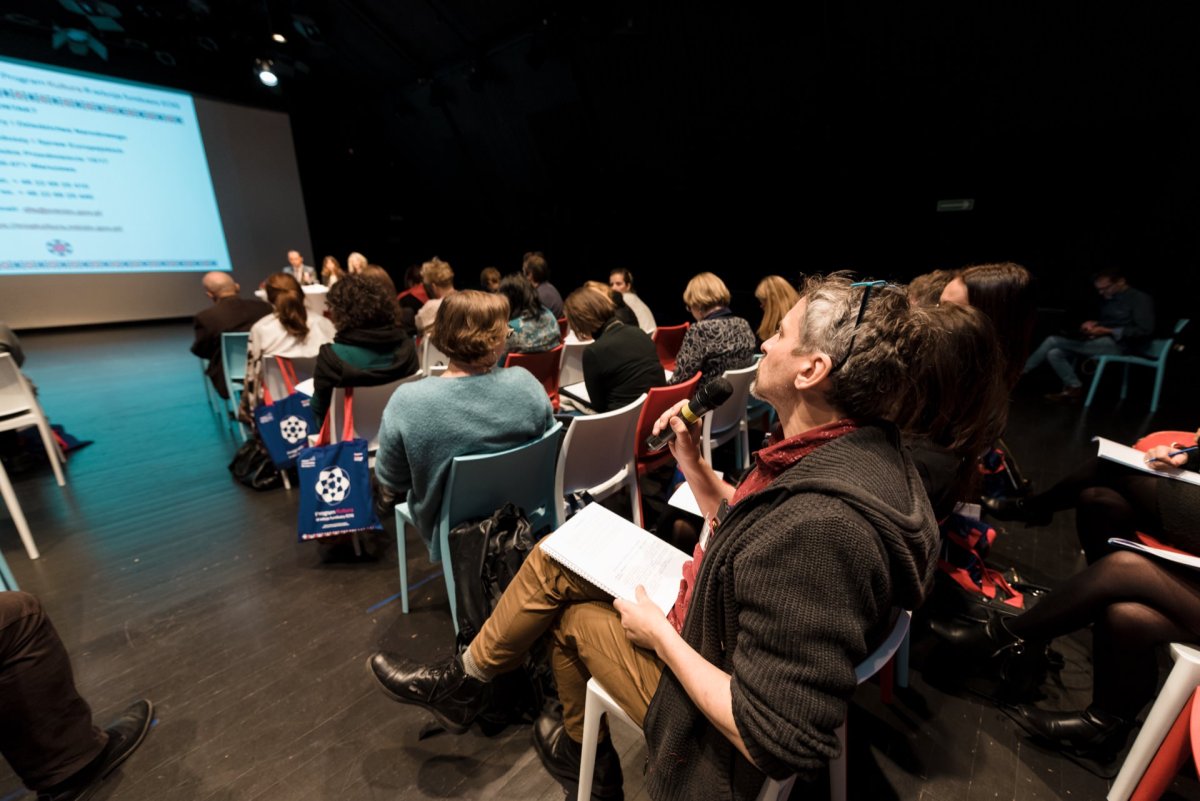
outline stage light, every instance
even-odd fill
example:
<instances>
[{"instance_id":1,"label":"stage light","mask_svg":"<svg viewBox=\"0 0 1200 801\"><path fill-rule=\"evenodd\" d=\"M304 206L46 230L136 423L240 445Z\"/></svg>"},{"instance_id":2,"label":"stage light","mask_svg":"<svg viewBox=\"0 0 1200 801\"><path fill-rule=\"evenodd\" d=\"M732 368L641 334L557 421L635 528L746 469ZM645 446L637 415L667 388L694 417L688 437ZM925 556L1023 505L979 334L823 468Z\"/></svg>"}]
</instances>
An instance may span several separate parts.
<instances>
[{"instance_id":1,"label":"stage light","mask_svg":"<svg viewBox=\"0 0 1200 801\"><path fill-rule=\"evenodd\" d=\"M281 44L285 44L287 40L283 34L279 33L274 33L271 38L274 41Z\"/></svg>"},{"instance_id":2,"label":"stage light","mask_svg":"<svg viewBox=\"0 0 1200 801\"><path fill-rule=\"evenodd\" d=\"M272 61L268 59L258 59L256 62L256 70L257 76L262 84L268 87L276 87L280 81L275 73L274 74Z\"/></svg>"}]
</instances>

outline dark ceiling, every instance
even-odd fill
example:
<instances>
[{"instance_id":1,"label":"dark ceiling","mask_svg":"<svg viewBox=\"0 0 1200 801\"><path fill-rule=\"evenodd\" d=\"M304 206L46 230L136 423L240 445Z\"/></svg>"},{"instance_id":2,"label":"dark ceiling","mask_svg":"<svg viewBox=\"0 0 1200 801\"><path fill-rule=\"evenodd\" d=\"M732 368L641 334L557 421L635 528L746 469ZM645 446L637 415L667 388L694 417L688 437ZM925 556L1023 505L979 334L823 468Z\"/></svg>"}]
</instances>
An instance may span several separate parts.
<instances>
[{"instance_id":1,"label":"dark ceiling","mask_svg":"<svg viewBox=\"0 0 1200 801\"><path fill-rule=\"evenodd\" d=\"M566 288L615 264L631 265L672 306L687 275L711 268L748 293L758 276L845 267L904 277L929 268L1008 257L1066 281L1106 263L1189 266L1200 258L1196 100L1200 73L1185 3L1164 9L1084 3L833 3L784 5L423 0L167 1L8 0L0 17L0 52L287 111L291 117L316 253L362 250L395 273L436 252L472 278L485 263L511 270L524 250L545 249ZM268 91L252 75L256 58L273 59L282 84ZM974 197L973 213L937 214L937 199Z\"/></svg>"}]
</instances>

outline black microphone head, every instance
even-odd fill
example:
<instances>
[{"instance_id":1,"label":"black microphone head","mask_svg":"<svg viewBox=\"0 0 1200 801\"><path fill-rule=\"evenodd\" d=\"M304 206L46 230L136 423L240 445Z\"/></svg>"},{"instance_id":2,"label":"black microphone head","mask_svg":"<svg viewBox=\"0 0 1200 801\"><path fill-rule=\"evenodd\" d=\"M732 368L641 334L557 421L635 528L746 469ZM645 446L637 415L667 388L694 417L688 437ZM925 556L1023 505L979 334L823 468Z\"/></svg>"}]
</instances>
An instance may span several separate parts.
<instances>
[{"instance_id":1,"label":"black microphone head","mask_svg":"<svg viewBox=\"0 0 1200 801\"><path fill-rule=\"evenodd\" d=\"M733 392L733 388L730 382L722 376L707 383L698 391L694 399L694 403L707 409L714 409L720 406L730 398Z\"/></svg>"}]
</instances>

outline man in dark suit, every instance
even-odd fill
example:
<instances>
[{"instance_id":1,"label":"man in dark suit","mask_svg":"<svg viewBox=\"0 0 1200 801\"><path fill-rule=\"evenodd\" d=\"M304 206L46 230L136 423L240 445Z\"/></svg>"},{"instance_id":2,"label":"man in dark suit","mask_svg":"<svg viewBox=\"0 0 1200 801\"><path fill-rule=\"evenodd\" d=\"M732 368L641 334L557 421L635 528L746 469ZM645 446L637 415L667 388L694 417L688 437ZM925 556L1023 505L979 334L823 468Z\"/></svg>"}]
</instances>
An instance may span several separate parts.
<instances>
[{"instance_id":1,"label":"man in dark suit","mask_svg":"<svg viewBox=\"0 0 1200 801\"><path fill-rule=\"evenodd\" d=\"M203 285L206 293L214 305L198 313L194 319L195 339L190 351L195 355L209 361L207 373L220 397L228 398L221 355L221 334L228 332L246 332L261 318L273 312L271 305L258 299L243 299L239 297L240 287L227 272L208 272L203 279Z\"/></svg>"}]
</instances>

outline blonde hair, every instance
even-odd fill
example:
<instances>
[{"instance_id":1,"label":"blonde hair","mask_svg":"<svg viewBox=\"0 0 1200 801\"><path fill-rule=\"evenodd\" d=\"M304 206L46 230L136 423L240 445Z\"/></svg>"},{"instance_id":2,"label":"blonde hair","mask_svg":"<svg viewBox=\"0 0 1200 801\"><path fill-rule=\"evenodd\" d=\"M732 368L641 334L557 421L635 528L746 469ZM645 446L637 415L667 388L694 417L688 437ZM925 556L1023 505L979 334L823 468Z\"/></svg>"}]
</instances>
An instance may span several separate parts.
<instances>
[{"instance_id":1,"label":"blonde hair","mask_svg":"<svg viewBox=\"0 0 1200 801\"><path fill-rule=\"evenodd\" d=\"M616 308L608 293L608 288L602 284L603 291L593 287L594 282L589 282L583 287L575 290L569 295L564 303L564 312L570 327L580 338L591 339L610 320L615 316Z\"/></svg>"},{"instance_id":2,"label":"blonde hair","mask_svg":"<svg viewBox=\"0 0 1200 801\"><path fill-rule=\"evenodd\" d=\"M509 304L505 295L474 290L464 290L445 297L438 307L432 332L433 344L452 360L471 367L485 367L495 363L508 336Z\"/></svg>"},{"instance_id":3,"label":"blonde hair","mask_svg":"<svg viewBox=\"0 0 1200 801\"><path fill-rule=\"evenodd\" d=\"M774 274L761 280L755 291L755 296L763 306L763 318L757 332L759 339L764 341L773 336L784 316L799 301L799 295L795 288L785 279Z\"/></svg>"},{"instance_id":4,"label":"blonde hair","mask_svg":"<svg viewBox=\"0 0 1200 801\"><path fill-rule=\"evenodd\" d=\"M347 258L347 271L351 274L358 274L367 266L368 261L363 254L356 252L351 252Z\"/></svg>"},{"instance_id":5,"label":"blonde hair","mask_svg":"<svg viewBox=\"0 0 1200 801\"><path fill-rule=\"evenodd\" d=\"M443 289L453 288L454 272L449 264L435 256L431 260L424 263L421 268L422 281L436 287Z\"/></svg>"},{"instance_id":6,"label":"blonde hair","mask_svg":"<svg viewBox=\"0 0 1200 801\"><path fill-rule=\"evenodd\" d=\"M731 298L730 292L722 280L711 272L704 272L697 275L690 280L683 294L683 299L687 307L704 311L729 305Z\"/></svg>"}]
</instances>

